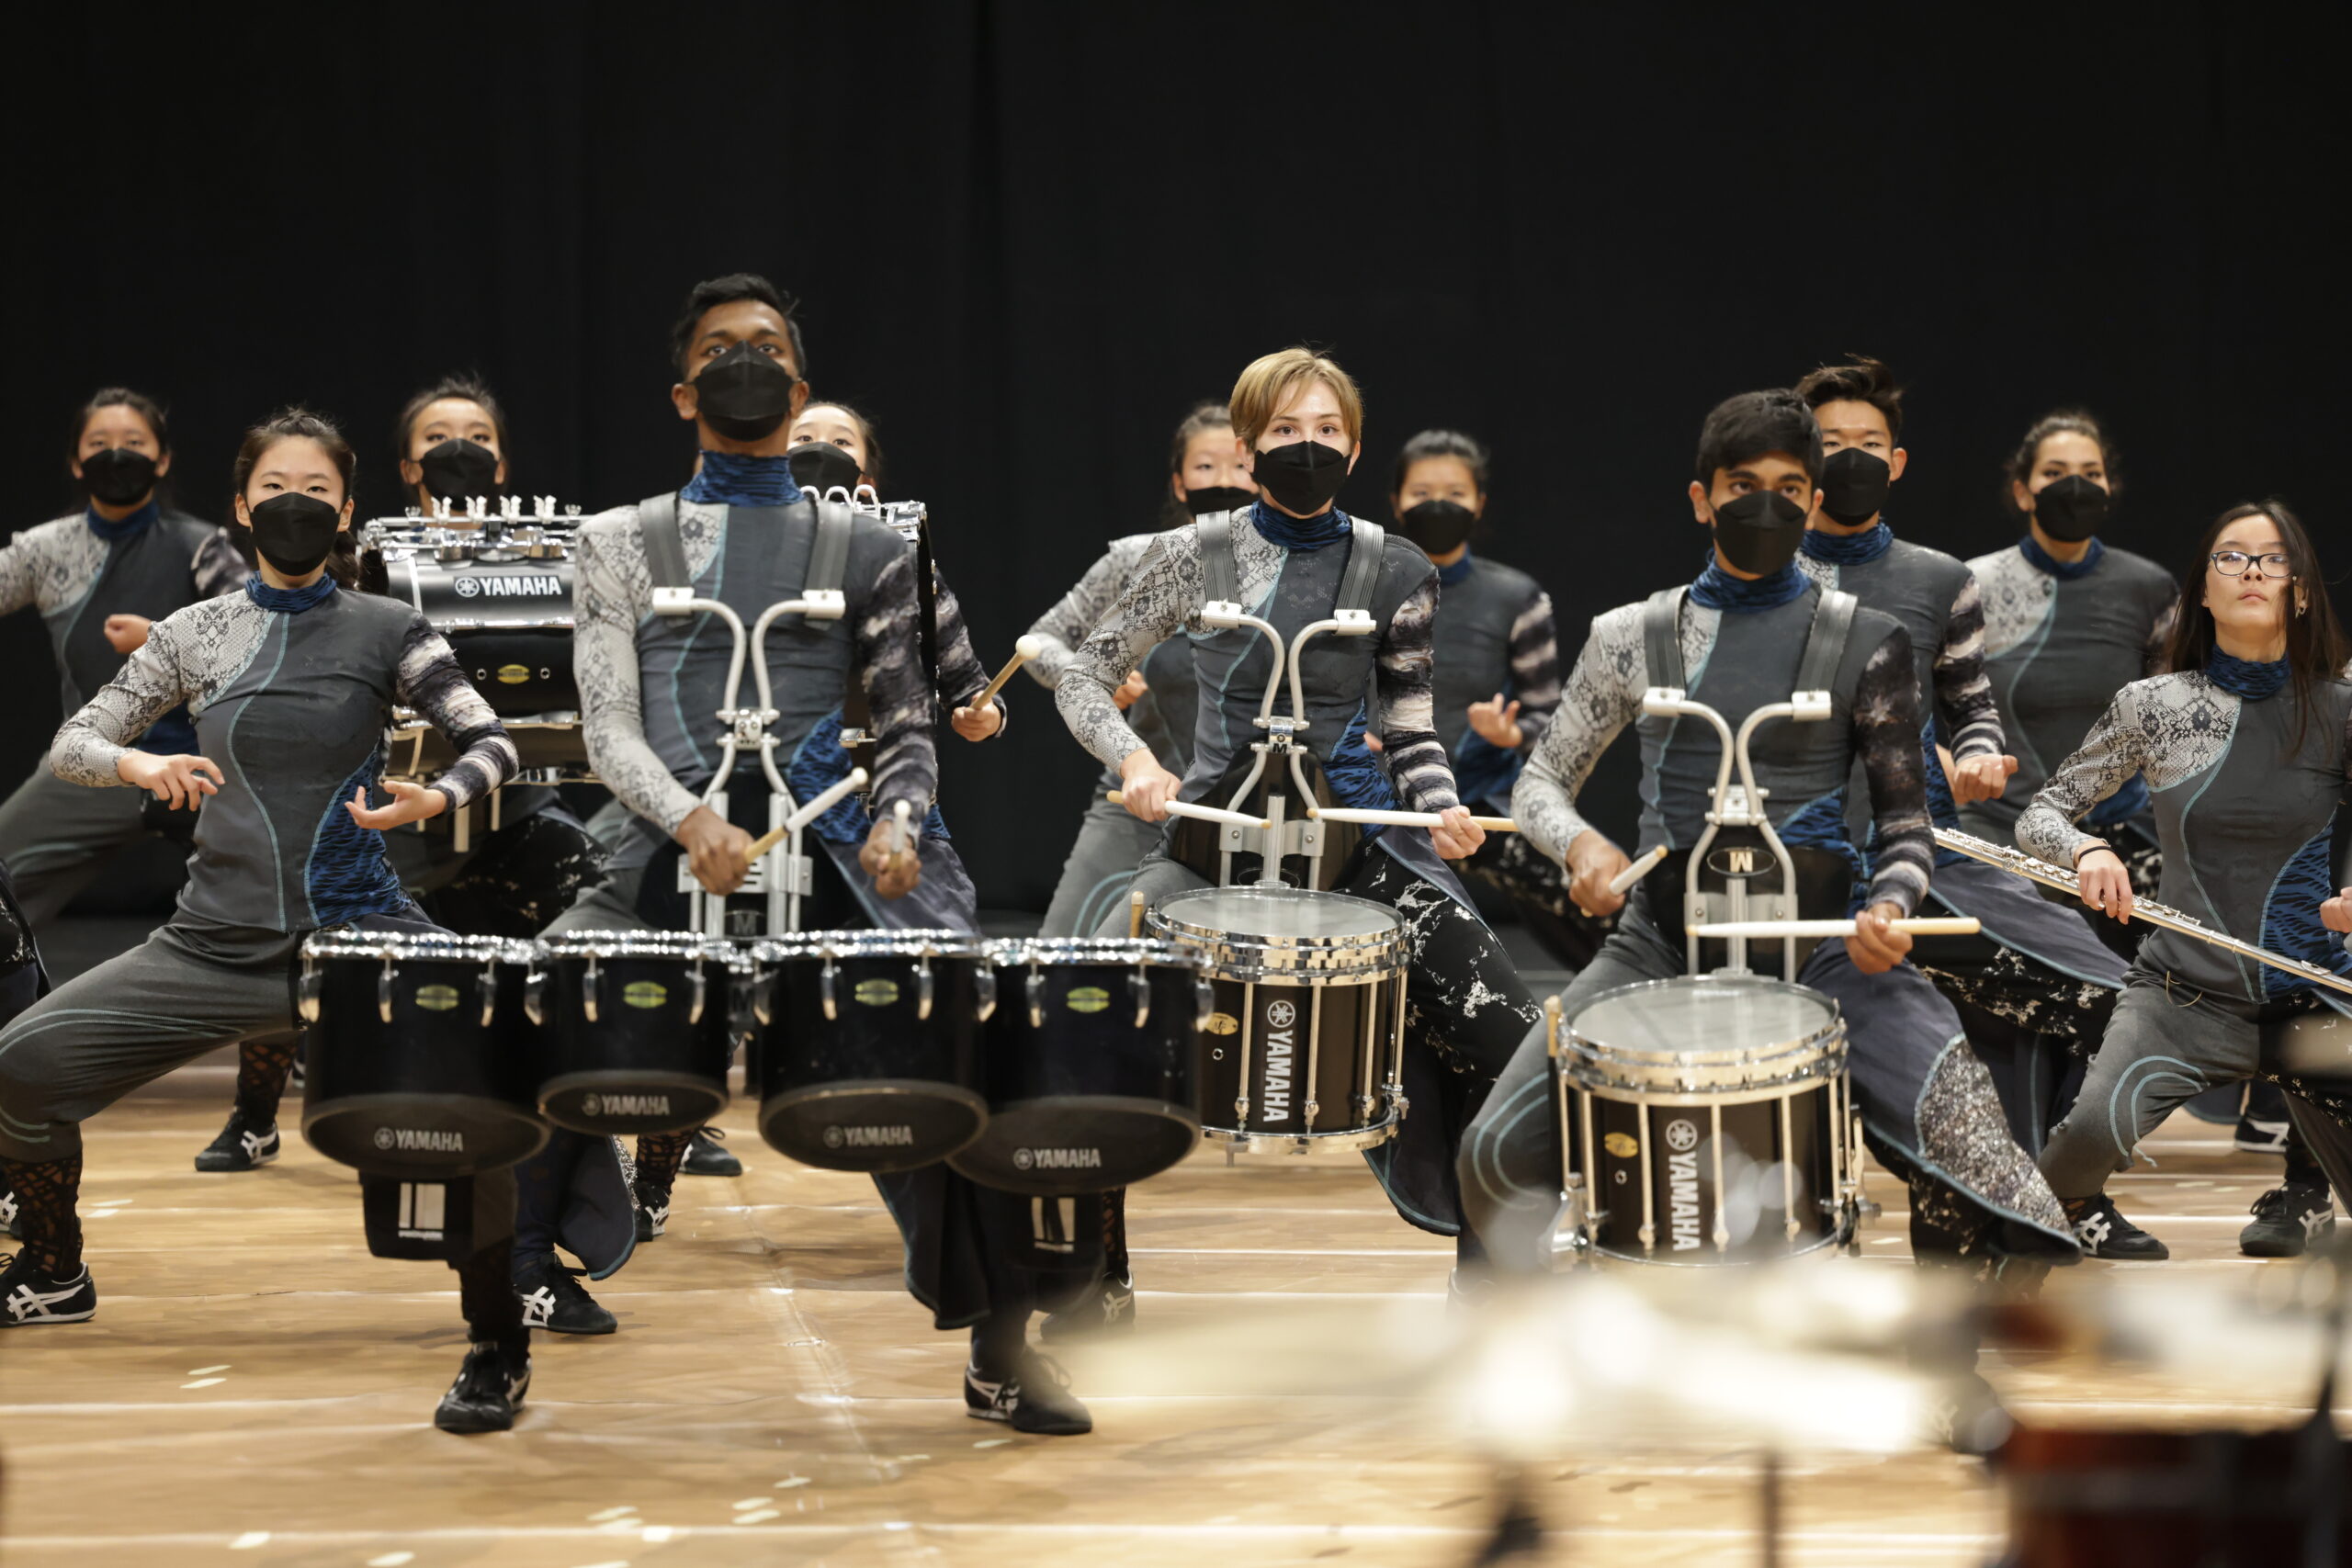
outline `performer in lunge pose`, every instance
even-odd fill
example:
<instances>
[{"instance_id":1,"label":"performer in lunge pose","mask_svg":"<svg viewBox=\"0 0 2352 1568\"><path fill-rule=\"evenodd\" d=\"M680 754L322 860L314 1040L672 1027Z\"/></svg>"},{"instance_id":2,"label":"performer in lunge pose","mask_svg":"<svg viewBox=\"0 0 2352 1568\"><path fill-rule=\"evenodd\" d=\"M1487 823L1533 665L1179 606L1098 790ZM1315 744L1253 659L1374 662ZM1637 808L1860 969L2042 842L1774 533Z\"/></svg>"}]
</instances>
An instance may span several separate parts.
<instances>
[{"instance_id":1,"label":"performer in lunge pose","mask_svg":"<svg viewBox=\"0 0 2352 1568\"><path fill-rule=\"evenodd\" d=\"M77 414L68 466L89 497L85 509L27 529L0 547L0 615L35 606L45 624L55 652L64 714L72 714L116 673L152 620L234 589L249 570L222 529L169 504L160 491L173 458L164 410L152 398L119 386L96 392ZM49 922L120 850L153 830L160 817L138 793L74 789L41 766L0 806L0 859L8 865L25 912L37 928ZM152 748L164 753L189 750L193 736L184 712L164 715ZM184 837L187 821L162 818L155 826Z\"/></svg>"},{"instance_id":2,"label":"performer in lunge pose","mask_svg":"<svg viewBox=\"0 0 2352 1568\"><path fill-rule=\"evenodd\" d=\"M382 832L467 804L511 776L516 752L487 705L466 682L446 643L410 605L343 591L326 567L350 521L354 453L330 421L292 409L250 430L235 462L236 515L252 529L262 564L243 592L186 607L154 624L140 651L61 728L50 759L60 779L85 786L130 785L175 807L202 798L190 877L174 918L140 947L99 965L37 1002L0 1032L0 1168L21 1201L25 1249L0 1274L0 1327L69 1323L94 1317L98 1302L75 1211L83 1164L79 1124L129 1091L226 1042L295 1029L293 966L304 937L327 927L430 929L385 861ZM507 1244L495 1238L459 1268L462 1303L474 1342L435 1423L463 1432L507 1427L530 1375L526 1334L508 1282ZM383 764L383 732L395 701L426 715L461 759L431 788L393 782L387 804L368 805ZM135 746L159 717L185 704L195 720L197 750L164 755Z\"/></svg>"},{"instance_id":3,"label":"performer in lunge pose","mask_svg":"<svg viewBox=\"0 0 2352 1568\"><path fill-rule=\"evenodd\" d=\"M1944 1247L1943 1258L1987 1273L2009 1258L2068 1261L2077 1247L2050 1190L2008 1134L1990 1077L1970 1050L1951 1006L1905 957L1912 940L1888 923L1913 911L1928 891L1933 850L1922 768L1917 680L1909 637L1896 618L1823 590L1793 564L1824 468L1820 431L1804 400L1787 389L1734 396L1710 413L1702 433L1690 504L1713 541L1705 570L1693 584L1598 616L1563 693L1562 705L1512 798L1518 824L1572 873L1579 903L1623 911L1599 955L1561 996L1565 1019L1610 988L1685 972L1681 901L1688 852L1702 835L1718 748L1679 721L1643 715L1647 687L1682 687L1737 728L1748 714L1805 687L1831 692L1831 718L1760 728L1751 747L1767 811L1795 862L1802 916L1838 916L1860 866L1847 827L1847 791L1858 761L1866 778L1877 848L1854 938L1824 941L1791 977L1839 1001L1849 1032L1851 1086L1872 1151L1910 1183L1915 1243ZM1464 1143L1461 1190L1500 1268L1525 1273L1544 1269L1562 1201L1564 1168L1544 1029L1531 1031ZM1627 724L1636 725L1644 757L1642 844L1676 851L1622 902L1607 886L1631 862L1577 813L1575 797L1606 747ZM1750 964L1776 967L1777 944L1750 949Z\"/></svg>"},{"instance_id":4,"label":"performer in lunge pose","mask_svg":"<svg viewBox=\"0 0 2352 1568\"><path fill-rule=\"evenodd\" d=\"M971 885L934 814L936 699L923 660L916 553L882 522L804 494L790 473L791 419L805 401L805 355L784 299L764 278L738 274L696 285L676 326L674 407L695 424L702 466L683 491L599 515L583 529L578 603L580 666L590 752L600 775L636 816L605 885L588 893L554 930L676 929L686 916L674 869L682 856L705 891L725 897L743 883L753 822L765 829L770 790L755 763L727 780L728 817L703 802L719 763L715 734L731 650L725 629L707 615L653 616L654 587L677 585L728 604L749 625L771 604L801 597L818 570L836 570L847 613L780 629L766 644L779 712L767 729L796 798L806 801L849 772L842 742L845 702L861 697L875 748L865 800L846 800L814 824L807 925L978 928ZM984 1190L939 1166L876 1179L908 1242L908 1284L943 1328L972 1328L972 1359L964 1379L967 1412L1035 1433L1079 1434L1092 1425L1051 1363L1025 1346L1026 1323L1036 1302L1080 1289L1094 1269L1091 1248L1065 1260L1035 1248L1027 1198ZM904 849L891 818L902 804L924 829ZM985 674L958 695L976 698Z\"/></svg>"},{"instance_id":5,"label":"performer in lunge pose","mask_svg":"<svg viewBox=\"0 0 2352 1568\"><path fill-rule=\"evenodd\" d=\"M2335 895L2334 822L2352 764L2352 685L2342 675L2348 654L2309 534L2290 511L2275 502L2233 507L2204 531L2182 577L2188 588L2165 655L2171 672L2127 683L2017 821L2018 848L2077 874L2085 905L2128 923L2135 892L2110 839L2077 827L2137 777L2150 789L2164 856L2159 901L2223 934L2345 976L2352 961L2332 931L2352 931L2352 887ZM2164 1258L2165 1246L2124 1218L2103 1190L2109 1173L2128 1168L2141 1141L2183 1101L2208 1089L2257 1076L2280 1082L2296 1124L2338 1191L2352 1176L2352 1100L2337 1082L2305 1078L2278 1050L2297 1019L2325 1006L2346 1011L2344 995L2163 927L2149 931L2074 1111L2054 1129L2040 1164L2088 1248L2104 1257ZM2299 1189L2280 1222L2318 1229L2332 1223L2326 1190Z\"/></svg>"},{"instance_id":6,"label":"performer in lunge pose","mask_svg":"<svg viewBox=\"0 0 2352 1568\"><path fill-rule=\"evenodd\" d=\"M1998 797L2016 767L1984 667L1983 611L1976 580L1961 560L1895 536L1883 511L1904 466L1902 391L1881 362L1858 355L1850 363L1815 369L1796 388L1821 426L1825 455L1821 503L1810 519L1797 566L1824 588L1842 590L1902 624L1910 640L1921 698L1921 762L1930 816L1937 828L1958 829L1958 808ZM1958 1007L1973 1049L1993 1075L2018 1144L2037 1154L2098 1040L2123 981L2124 961L2100 941L2077 911L2042 898L2030 884L1955 852L1939 852L1928 898L1951 912L1980 919L1981 935L1919 937L1909 956ZM1867 849L1870 820L1857 792L1848 819ZM1948 741L1937 741L1939 715Z\"/></svg>"},{"instance_id":7,"label":"performer in lunge pose","mask_svg":"<svg viewBox=\"0 0 2352 1568\"><path fill-rule=\"evenodd\" d=\"M1242 371L1229 403L1234 428L1261 495L1253 506L1160 536L1113 609L1080 648L1057 690L1057 707L1090 753L1119 770L1126 808L1145 820L1162 820L1169 801L1225 800L1241 786L1273 660L1256 629L1219 629L1203 617L1211 600L1239 602L1290 640L1360 592L1374 630L1310 647L1304 660L1305 745L1339 805L1439 813L1442 826L1368 830L1346 855L1328 847L1318 863L1327 888L1391 906L1404 920L1408 958L1404 1085L1414 1108L1396 1137L1367 1153L1399 1213L1418 1227L1458 1237L1457 1258L1475 1266L1481 1253L1463 1224L1452 1169L1459 1134L1536 1010L1446 862L1475 854L1485 838L1460 800L1431 714L1430 636L1439 599L1435 570L1418 548L1342 512L1332 502L1361 451L1363 410L1357 386L1337 364L1302 348L1263 355ZM1120 713L1114 694L1148 650L1181 633L1193 646L1199 705L1193 764L1182 779L1167 769ZM1209 884L1216 861L1173 830L1134 884L1151 899ZM1385 772L1365 744L1375 696ZM1289 710L1287 680L1273 700L1276 716Z\"/></svg>"}]
</instances>

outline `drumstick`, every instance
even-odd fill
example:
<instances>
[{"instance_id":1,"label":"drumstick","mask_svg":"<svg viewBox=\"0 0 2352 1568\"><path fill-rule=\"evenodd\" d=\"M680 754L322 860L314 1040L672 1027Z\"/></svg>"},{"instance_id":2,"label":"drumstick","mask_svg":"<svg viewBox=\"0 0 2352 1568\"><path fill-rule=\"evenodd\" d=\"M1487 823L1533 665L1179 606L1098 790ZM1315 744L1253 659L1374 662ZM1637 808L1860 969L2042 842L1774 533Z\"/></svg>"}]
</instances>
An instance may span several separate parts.
<instances>
[{"instance_id":1,"label":"drumstick","mask_svg":"<svg viewBox=\"0 0 2352 1568\"><path fill-rule=\"evenodd\" d=\"M1740 938L1756 939L1851 937L1856 932L1855 919L1798 919L1733 921L1697 924L1687 927L1688 935L1716 939ZM1912 935L1969 935L1980 932L1980 922L1973 917L1900 918L1887 923L1891 931Z\"/></svg>"},{"instance_id":2,"label":"drumstick","mask_svg":"<svg viewBox=\"0 0 2352 1568\"><path fill-rule=\"evenodd\" d=\"M896 831L892 854L899 855L909 852L911 841L910 828L910 803L902 799L895 804L893 818Z\"/></svg>"},{"instance_id":3,"label":"drumstick","mask_svg":"<svg viewBox=\"0 0 2352 1568\"><path fill-rule=\"evenodd\" d=\"M1129 938L1133 940L1140 937L1146 913L1147 897L1142 889L1131 890L1129 904Z\"/></svg>"},{"instance_id":4,"label":"drumstick","mask_svg":"<svg viewBox=\"0 0 2352 1568\"><path fill-rule=\"evenodd\" d=\"M842 799L865 784L868 776L863 768L855 768L848 776L831 786L787 818L784 824L755 840L745 851L744 859L747 865L754 864L792 834L829 810Z\"/></svg>"},{"instance_id":5,"label":"drumstick","mask_svg":"<svg viewBox=\"0 0 2352 1568\"><path fill-rule=\"evenodd\" d=\"M1335 807L1323 808L1309 806L1309 817L1340 823L1433 828L1444 825L1440 814L1388 810ZM1470 819L1472 824L1488 832L1514 832L1519 829L1513 818L1473 816Z\"/></svg>"},{"instance_id":6,"label":"drumstick","mask_svg":"<svg viewBox=\"0 0 2352 1568\"><path fill-rule=\"evenodd\" d=\"M1623 895L1666 858L1669 852L1668 846L1660 845L1645 852L1609 882L1607 890L1615 895Z\"/></svg>"},{"instance_id":7,"label":"drumstick","mask_svg":"<svg viewBox=\"0 0 2352 1568\"><path fill-rule=\"evenodd\" d=\"M1169 801L1165 807L1170 815L1239 827L1261 829L1271 825L1269 820L1219 808L1197 806L1179 801ZM1105 797L1111 804L1124 805L1125 797L1123 791L1106 792Z\"/></svg>"},{"instance_id":8,"label":"drumstick","mask_svg":"<svg viewBox=\"0 0 2352 1568\"><path fill-rule=\"evenodd\" d=\"M1044 650L1044 640L1033 635L1024 635L1016 641L1014 656L1001 668L988 685L967 706L976 710L989 704L1024 663L1038 657Z\"/></svg>"}]
</instances>

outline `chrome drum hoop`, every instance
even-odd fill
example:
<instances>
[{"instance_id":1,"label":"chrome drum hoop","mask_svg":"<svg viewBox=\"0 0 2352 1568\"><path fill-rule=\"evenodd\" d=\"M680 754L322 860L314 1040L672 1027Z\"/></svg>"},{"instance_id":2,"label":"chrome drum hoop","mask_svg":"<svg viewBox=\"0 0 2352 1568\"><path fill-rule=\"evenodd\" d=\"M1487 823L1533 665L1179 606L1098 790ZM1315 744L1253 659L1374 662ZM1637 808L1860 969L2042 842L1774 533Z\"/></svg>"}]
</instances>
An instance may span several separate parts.
<instances>
[{"instance_id":1,"label":"chrome drum hoop","mask_svg":"<svg viewBox=\"0 0 2352 1568\"><path fill-rule=\"evenodd\" d=\"M739 943L688 932L622 931L602 931L582 930L554 934L537 939L541 954L546 961L582 959L669 959L682 962L698 960L737 969L748 969L749 960Z\"/></svg>"},{"instance_id":2,"label":"chrome drum hoop","mask_svg":"<svg viewBox=\"0 0 2352 1568\"><path fill-rule=\"evenodd\" d=\"M1837 1000L1799 984L1748 976L1704 976L1639 982L1612 989L1590 999L1565 1027L1558 1065L1563 1077L1579 1088L1607 1094L1607 1098L1663 1104L1713 1100L1728 1104L1769 1098L1843 1074L1847 1052L1847 1029ZM1761 1037L1725 1039L1719 1028L1691 1028L1688 1025L1748 1022L1731 1014L1710 1021L1702 1010L1720 1001L1734 1002L1757 998L1780 1015ZM1625 1028L1646 1014L1667 1022L1668 1009L1680 1013L1670 1021L1683 1025L1682 1040L1629 1038Z\"/></svg>"},{"instance_id":3,"label":"chrome drum hoop","mask_svg":"<svg viewBox=\"0 0 2352 1568\"><path fill-rule=\"evenodd\" d=\"M1149 923L1155 933L1204 953L1216 976L1250 983L1313 985L1336 981L1357 983L1392 976L1404 966L1403 921L1388 906L1346 895L1254 887L1192 889L1170 897L1150 911ZM1382 926L1372 932L1310 935L1251 931L1208 924L1196 914L1188 919L1182 911L1185 903L1238 892L1263 901L1271 912L1289 904L1303 909L1312 902L1349 906Z\"/></svg>"},{"instance_id":4,"label":"chrome drum hoop","mask_svg":"<svg viewBox=\"0 0 2352 1568\"><path fill-rule=\"evenodd\" d=\"M1303 1154L1315 1150L1332 1152L1359 1152L1391 1141L1400 1132L1400 1118L1392 1108L1383 1119L1363 1127L1323 1133L1288 1134L1241 1131L1203 1125L1204 1141L1246 1152L1283 1152Z\"/></svg>"},{"instance_id":5,"label":"chrome drum hoop","mask_svg":"<svg viewBox=\"0 0 2352 1568\"><path fill-rule=\"evenodd\" d=\"M1172 967L1198 975L1207 973L1210 960L1200 950L1176 942L1146 938L1038 938L996 939L986 943L986 956L991 964L1001 966L1050 965L1086 965Z\"/></svg>"},{"instance_id":6,"label":"chrome drum hoop","mask_svg":"<svg viewBox=\"0 0 2352 1568\"><path fill-rule=\"evenodd\" d=\"M810 959L924 958L984 960L989 943L977 933L942 929L888 930L859 928L775 934L750 944L752 958L758 966Z\"/></svg>"},{"instance_id":7,"label":"chrome drum hoop","mask_svg":"<svg viewBox=\"0 0 2352 1568\"><path fill-rule=\"evenodd\" d=\"M302 943L301 955L306 963L333 959L359 959L379 961L448 962L479 964L505 964L528 966L537 953L536 943L526 940L413 931L377 931L337 930L315 931Z\"/></svg>"}]
</instances>

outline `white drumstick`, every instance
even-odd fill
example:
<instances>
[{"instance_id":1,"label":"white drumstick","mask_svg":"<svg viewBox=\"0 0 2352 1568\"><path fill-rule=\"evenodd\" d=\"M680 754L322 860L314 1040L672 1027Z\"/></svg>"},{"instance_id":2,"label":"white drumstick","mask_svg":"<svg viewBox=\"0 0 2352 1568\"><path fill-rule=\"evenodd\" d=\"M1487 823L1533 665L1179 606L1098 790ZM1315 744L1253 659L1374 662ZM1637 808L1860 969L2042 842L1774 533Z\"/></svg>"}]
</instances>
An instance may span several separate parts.
<instances>
[{"instance_id":1,"label":"white drumstick","mask_svg":"<svg viewBox=\"0 0 2352 1568\"><path fill-rule=\"evenodd\" d=\"M1038 657L1044 650L1044 640L1033 635L1024 635L1016 641L1015 655L999 671L984 690L967 706L976 710L989 704L1024 663Z\"/></svg>"},{"instance_id":2,"label":"white drumstick","mask_svg":"<svg viewBox=\"0 0 2352 1568\"><path fill-rule=\"evenodd\" d=\"M1440 814L1376 809L1309 807L1309 817L1335 822L1371 825L1435 828L1444 824ZM1469 820L1483 830L1493 832L1514 832L1519 829L1513 818L1473 816Z\"/></svg>"},{"instance_id":3,"label":"white drumstick","mask_svg":"<svg viewBox=\"0 0 2352 1568\"><path fill-rule=\"evenodd\" d=\"M1608 889L1611 894L1623 896L1666 858L1669 852L1668 846L1660 845L1645 852L1609 882Z\"/></svg>"},{"instance_id":4,"label":"white drumstick","mask_svg":"<svg viewBox=\"0 0 2352 1568\"><path fill-rule=\"evenodd\" d=\"M1167 813L1174 816L1238 827L1261 829L1271 825L1268 819L1250 817L1246 814L1172 800L1166 805ZM1105 798L1112 804L1124 805L1125 798L1122 791L1106 792Z\"/></svg>"},{"instance_id":5,"label":"white drumstick","mask_svg":"<svg viewBox=\"0 0 2352 1568\"><path fill-rule=\"evenodd\" d=\"M784 824L757 839L747 848L744 857L747 865L755 863L793 833L804 828L868 782L865 769L855 767L848 776L829 787L789 816Z\"/></svg>"},{"instance_id":6,"label":"white drumstick","mask_svg":"<svg viewBox=\"0 0 2352 1568\"><path fill-rule=\"evenodd\" d=\"M896 803L894 809L894 821L896 833L892 854L903 854L909 852L911 845L910 828L910 803L902 799Z\"/></svg>"},{"instance_id":7,"label":"white drumstick","mask_svg":"<svg viewBox=\"0 0 2352 1568\"><path fill-rule=\"evenodd\" d=\"M1857 922L1851 919L1737 920L1688 926L1688 935L1712 939L1758 939L1849 937L1855 934ZM1901 918L1889 922L1889 930L1913 935L1967 935L1979 933L1980 922L1973 917Z\"/></svg>"}]
</instances>

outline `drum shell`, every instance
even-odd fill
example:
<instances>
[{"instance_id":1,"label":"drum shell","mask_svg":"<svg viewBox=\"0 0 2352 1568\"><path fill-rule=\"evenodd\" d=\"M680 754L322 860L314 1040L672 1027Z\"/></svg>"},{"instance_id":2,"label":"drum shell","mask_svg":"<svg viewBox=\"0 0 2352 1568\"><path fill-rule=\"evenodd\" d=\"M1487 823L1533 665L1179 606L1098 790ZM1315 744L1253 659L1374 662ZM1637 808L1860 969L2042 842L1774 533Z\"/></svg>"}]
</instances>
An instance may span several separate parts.
<instances>
[{"instance_id":1,"label":"drum shell","mask_svg":"<svg viewBox=\"0 0 2352 1568\"><path fill-rule=\"evenodd\" d=\"M1667 1105L1594 1092L1589 1101L1595 1150L1580 1151L1590 1199L1593 1245L1604 1255L1636 1261L1692 1266L1742 1263L1799 1255L1839 1241L1842 1223L1833 1124L1839 1100L1832 1083L1822 1081L1738 1100ZM1650 1188L1651 1246L1642 1245L1644 1176ZM1581 1128L1583 1107L1573 1112ZM1786 1224L1793 1212L1795 1234Z\"/></svg>"},{"instance_id":2,"label":"drum shell","mask_svg":"<svg viewBox=\"0 0 2352 1568\"><path fill-rule=\"evenodd\" d=\"M582 1133L622 1135L678 1131L705 1124L729 1103L728 1077L733 1048L731 971L721 957L621 953L594 956L595 1020L587 1017L591 957L582 953L544 957L537 990L547 1077L537 1092L541 1112L557 1124ZM702 977L701 1010L695 1017L696 967Z\"/></svg>"},{"instance_id":3,"label":"drum shell","mask_svg":"<svg viewBox=\"0 0 2352 1568\"><path fill-rule=\"evenodd\" d=\"M761 1134L779 1153L820 1168L880 1173L916 1168L947 1157L978 1137L988 1118L980 1075L980 996L985 962L978 954L931 957L933 994L929 1018L921 1017L916 956L842 952L834 957L833 1017L825 1012L822 955L811 951L781 957L762 952L755 986L767 1021L756 1023L749 1072L761 1095Z\"/></svg>"},{"instance_id":4,"label":"drum shell","mask_svg":"<svg viewBox=\"0 0 2352 1568\"><path fill-rule=\"evenodd\" d=\"M483 1022L481 990L485 966L479 959L397 957L392 962L390 1019L383 1018L380 990L386 965L380 957L355 955L313 959L319 1021L309 1028L302 1129L305 1138L324 1156L368 1174L417 1180L451 1180L495 1170L528 1158L546 1144L549 1131L537 1112L536 1089L540 1077L538 1037L524 1011L528 968L520 962L499 962L490 1022Z\"/></svg>"},{"instance_id":5,"label":"drum shell","mask_svg":"<svg viewBox=\"0 0 2352 1568\"><path fill-rule=\"evenodd\" d=\"M573 658L573 562L567 557L506 559L442 559L418 551L386 556L387 592L412 603L449 644L458 664L494 712L503 717L579 711L580 704Z\"/></svg>"},{"instance_id":6,"label":"drum shell","mask_svg":"<svg viewBox=\"0 0 2352 1568\"><path fill-rule=\"evenodd\" d=\"M1319 985L1247 982L1213 976L1214 1009L1203 1041L1204 1122L1213 1134L1248 1138L1366 1134L1395 1122L1386 1100L1393 1066L1401 970ZM1249 1077L1246 1097L1242 1078L1246 1063Z\"/></svg>"},{"instance_id":7,"label":"drum shell","mask_svg":"<svg viewBox=\"0 0 2352 1568\"><path fill-rule=\"evenodd\" d=\"M2009 1543L2003 1568L2079 1568L2086 1564L2130 1563L2138 1568L2284 1568L2306 1562L2317 1514L2352 1490L2352 1447L2303 1427L2266 1430L2146 1430L2019 1426L1994 1461L2008 1496ZM2352 1562L2352 1547L2338 1525L2333 1563Z\"/></svg>"},{"instance_id":8,"label":"drum shell","mask_svg":"<svg viewBox=\"0 0 2352 1568\"><path fill-rule=\"evenodd\" d=\"M519 770L526 774L556 773L570 780L593 777L582 725L575 714L501 716L509 739L517 750ZM437 729L421 720L399 724L390 734L386 767L389 775L405 778L430 779L440 775L458 761L458 751Z\"/></svg>"},{"instance_id":9,"label":"drum shell","mask_svg":"<svg viewBox=\"0 0 2352 1568\"><path fill-rule=\"evenodd\" d=\"M1132 1185L1175 1166L1198 1144L1202 1122L1203 1043L1199 967L1186 963L1004 962L994 963L998 1005L983 1028L983 1081L990 1110L988 1128L950 1161L957 1171L985 1185L1037 1196L1066 1196ZM1140 975L1149 999L1139 1025L1131 986Z\"/></svg>"}]
</instances>

